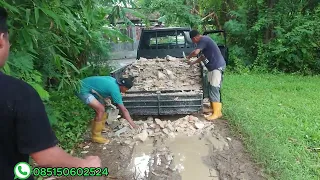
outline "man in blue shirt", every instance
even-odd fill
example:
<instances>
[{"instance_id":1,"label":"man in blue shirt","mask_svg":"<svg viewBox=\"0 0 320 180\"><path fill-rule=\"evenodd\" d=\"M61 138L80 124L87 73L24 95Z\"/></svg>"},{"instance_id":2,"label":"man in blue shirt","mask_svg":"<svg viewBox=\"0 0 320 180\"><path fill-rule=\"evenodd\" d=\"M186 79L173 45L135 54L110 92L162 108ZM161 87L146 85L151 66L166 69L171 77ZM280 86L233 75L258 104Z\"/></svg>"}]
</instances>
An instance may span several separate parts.
<instances>
[{"instance_id":1,"label":"man in blue shirt","mask_svg":"<svg viewBox=\"0 0 320 180\"><path fill-rule=\"evenodd\" d=\"M88 77L82 80L80 90L77 95L84 103L88 105L95 110L96 113L94 121L92 123L92 141L98 143L102 143L104 144L109 142L109 140L101 136L102 129L105 129L105 123L107 119L107 113L105 112L105 108L103 100L99 100L99 97L91 91L94 90L105 99L107 98L112 100L114 104L116 104L119 109L123 114L125 118L133 128L138 128L132 120L128 111L125 107L122 100L121 92L124 93L133 86L133 78L122 78L118 80L110 76L91 76L93 77Z\"/></svg>"},{"instance_id":2,"label":"man in blue shirt","mask_svg":"<svg viewBox=\"0 0 320 180\"><path fill-rule=\"evenodd\" d=\"M201 51L202 54L197 60L192 62L190 60L189 63L191 65L198 63L203 62L208 70L207 78L209 83L209 98L213 112L213 114L205 119L210 120L214 120L223 116L221 111L222 107L220 90L223 77L223 72L226 66L226 63L217 44L209 37L200 35L197 30L191 30L190 33L190 37L193 43L197 44L196 49L192 52L190 54L186 59L197 56Z\"/></svg>"}]
</instances>

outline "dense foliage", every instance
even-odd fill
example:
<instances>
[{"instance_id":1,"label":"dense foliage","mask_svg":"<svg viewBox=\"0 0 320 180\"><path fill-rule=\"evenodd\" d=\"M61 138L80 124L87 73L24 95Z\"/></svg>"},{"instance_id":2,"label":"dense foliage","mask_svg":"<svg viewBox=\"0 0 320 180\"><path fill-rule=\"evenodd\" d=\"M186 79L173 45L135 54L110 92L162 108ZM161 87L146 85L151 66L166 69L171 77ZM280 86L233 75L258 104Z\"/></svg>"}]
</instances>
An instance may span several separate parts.
<instances>
[{"instance_id":1,"label":"dense foliage","mask_svg":"<svg viewBox=\"0 0 320 180\"><path fill-rule=\"evenodd\" d=\"M68 1L59 0L51 1L39 0L37 1L1 1L0 4L9 11L10 41L12 45L9 59L4 69L4 72L27 81L36 88L44 100L48 99L48 94L44 89L54 80L59 83L55 85L60 89L68 85L74 85L78 76L84 69L88 61L96 61L102 59L107 59L109 50L108 45L109 40L131 40L119 32L115 27L111 25L110 21L114 22L116 18L127 11L115 11L122 4L116 5L117 2L80 0Z\"/></svg>"},{"instance_id":2,"label":"dense foliage","mask_svg":"<svg viewBox=\"0 0 320 180\"><path fill-rule=\"evenodd\" d=\"M117 1L109 0L40 0L25 1L15 0L1 0L0 5L8 10L9 16L8 22L11 47L8 61L2 71L7 74L16 77L25 81L34 87L40 95L46 106L50 120L61 142L61 145L69 150L82 138L79 138L86 126L82 126L88 121L90 111L84 110L84 106L80 106L81 102L76 99L73 91L77 86L78 79L92 75L107 75L109 71L108 67L100 68L96 68L95 64L99 61L103 61L107 60L110 51L108 43L112 41L130 41L132 40L120 32L116 26L117 20L125 20L125 22L130 23L124 14L130 12L142 16L123 5L132 4L132 1L121 0ZM79 116L72 115L68 112L79 114ZM50 95L55 95L51 99Z\"/></svg>"}]
</instances>

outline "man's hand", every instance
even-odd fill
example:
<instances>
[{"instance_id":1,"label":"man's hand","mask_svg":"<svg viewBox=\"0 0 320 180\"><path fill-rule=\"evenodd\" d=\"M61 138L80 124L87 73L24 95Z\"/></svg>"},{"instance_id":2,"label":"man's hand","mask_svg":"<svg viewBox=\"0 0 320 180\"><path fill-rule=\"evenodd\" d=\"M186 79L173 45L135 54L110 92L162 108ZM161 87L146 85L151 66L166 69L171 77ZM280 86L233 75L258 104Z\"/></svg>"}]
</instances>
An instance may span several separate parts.
<instances>
[{"instance_id":1,"label":"man's hand","mask_svg":"<svg viewBox=\"0 0 320 180\"><path fill-rule=\"evenodd\" d=\"M130 116L129 112L128 111L123 104L119 105L118 106L119 110L121 111L125 119L128 121L132 128L135 128L133 129L137 128L137 126L133 121Z\"/></svg>"},{"instance_id":2,"label":"man's hand","mask_svg":"<svg viewBox=\"0 0 320 180\"><path fill-rule=\"evenodd\" d=\"M190 53L187 57L187 59L189 59L196 56L200 53L201 50L200 49L196 49Z\"/></svg>"},{"instance_id":3,"label":"man's hand","mask_svg":"<svg viewBox=\"0 0 320 180\"><path fill-rule=\"evenodd\" d=\"M132 125L130 124L133 129L138 129L140 127L138 126L134 123Z\"/></svg>"},{"instance_id":4,"label":"man's hand","mask_svg":"<svg viewBox=\"0 0 320 180\"><path fill-rule=\"evenodd\" d=\"M101 167L101 159L97 156L87 156L84 160L84 165L82 166L87 167Z\"/></svg>"}]
</instances>

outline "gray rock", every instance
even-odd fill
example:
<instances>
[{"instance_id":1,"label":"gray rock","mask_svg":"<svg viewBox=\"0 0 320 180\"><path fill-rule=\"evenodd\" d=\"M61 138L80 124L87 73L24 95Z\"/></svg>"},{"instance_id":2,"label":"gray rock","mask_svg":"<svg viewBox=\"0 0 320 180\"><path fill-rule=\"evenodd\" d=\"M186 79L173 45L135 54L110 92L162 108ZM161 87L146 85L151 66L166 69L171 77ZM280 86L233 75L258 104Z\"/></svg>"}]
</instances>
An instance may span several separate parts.
<instances>
[{"instance_id":1,"label":"gray rock","mask_svg":"<svg viewBox=\"0 0 320 180\"><path fill-rule=\"evenodd\" d=\"M174 131L174 127L169 123L168 122L167 127L170 131Z\"/></svg>"},{"instance_id":2,"label":"gray rock","mask_svg":"<svg viewBox=\"0 0 320 180\"><path fill-rule=\"evenodd\" d=\"M161 128L164 128L164 124L160 119L156 118L155 121Z\"/></svg>"},{"instance_id":3,"label":"gray rock","mask_svg":"<svg viewBox=\"0 0 320 180\"><path fill-rule=\"evenodd\" d=\"M168 135L169 134L169 130L167 129L163 129L163 132Z\"/></svg>"},{"instance_id":4,"label":"gray rock","mask_svg":"<svg viewBox=\"0 0 320 180\"><path fill-rule=\"evenodd\" d=\"M134 137L134 139L138 139L142 141L143 142L147 140L148 136L148 134L146 130L143 130L142 133L139 134Z\"/></svg>"},{"instance_id":5,"label":"gray rock","mask_svg":"<svg viewBox=\"0 0 320 180\"><path fill-rule=\"evenodd\" d=\"M204 123L200 122L197 122L194 124L197 129L201 129L204 128L205 124L204 126Z\"/></svg>"}]
</instances>

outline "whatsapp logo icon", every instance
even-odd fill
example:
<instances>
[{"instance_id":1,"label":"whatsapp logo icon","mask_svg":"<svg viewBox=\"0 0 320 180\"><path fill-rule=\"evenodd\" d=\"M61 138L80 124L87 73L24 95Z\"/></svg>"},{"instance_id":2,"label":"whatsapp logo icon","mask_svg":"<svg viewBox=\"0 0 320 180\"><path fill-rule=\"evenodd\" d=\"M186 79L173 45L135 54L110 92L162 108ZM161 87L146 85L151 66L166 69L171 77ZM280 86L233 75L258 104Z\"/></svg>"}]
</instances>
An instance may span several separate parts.
<instances>
[{"instance_id":1,"label":"whatsapp logo icon","mask_svg":"<svg viewBox=\"0 0 320 180\"><path fill-rule=\"evenodd\" d=\"M28 163L24 162L20 162L16 164L14 168L14 172L15 176L14 179L18 179L23 180L29 178L31 174L31 167Z\"/></svg>"}]
</instances>

